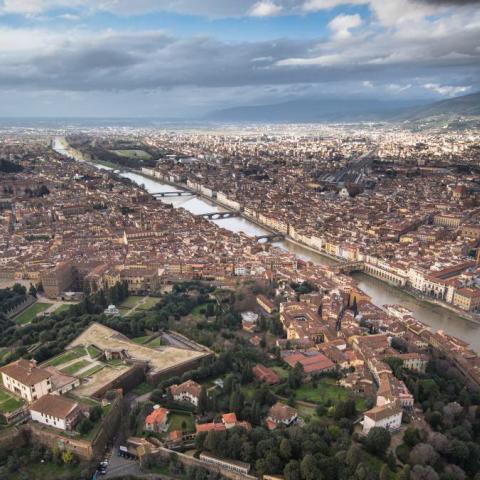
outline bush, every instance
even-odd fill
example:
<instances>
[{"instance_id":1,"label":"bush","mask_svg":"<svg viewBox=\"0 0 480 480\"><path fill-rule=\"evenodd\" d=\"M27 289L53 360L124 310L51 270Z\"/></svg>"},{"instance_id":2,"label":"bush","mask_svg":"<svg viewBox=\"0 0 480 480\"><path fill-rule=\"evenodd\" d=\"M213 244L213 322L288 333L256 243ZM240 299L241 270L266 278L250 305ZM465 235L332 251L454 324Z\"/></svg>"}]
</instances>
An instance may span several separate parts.
<instances>
[{"instance_id":1,"label":"bush","mask_svg":"<svg viewBox=\"0 0 480 480\"><path fill-rule=\"evenodd\" d=\"M97 405L98 406L94 406L90 411L90 415L89 417L91 421L91 422L95 423L101 418L103 414L103 410L101 406Z\"/></svg>"},{"instance_id":2,"label":"bush","mask_svg":"<svg viewBox=\"0 0 480 480\"><path fill-rule=\"evenodd\" d=\"M387 450L390 444L391 438L390 432L381 427L373 427L369 432L366 438L365 443L367 450L371 453L379 456L383 456Z\"/></svg>"},{"instance_id":3,"label":"bush","mask_svg":"<svg viewBox=\"0 0 480 480\"><path fill-rule=\"evenodd\" d=\"M87 434L88 433L92 430L93 426L93 424L89 419L85 418L80 423L78 427L78 431L83 435Z\"/></svg>"},{"instance_id":4,"label":"bush","mask_svg":"<svg viewBox=\"0 0 480 480\"><path fill-rule=\"evenodd\" d=\"M398 459L403 463L407 463L409 459L410 450L408 446L407 445L403 443L396 448L395 453Z\"/></svg>"}]
</instances>

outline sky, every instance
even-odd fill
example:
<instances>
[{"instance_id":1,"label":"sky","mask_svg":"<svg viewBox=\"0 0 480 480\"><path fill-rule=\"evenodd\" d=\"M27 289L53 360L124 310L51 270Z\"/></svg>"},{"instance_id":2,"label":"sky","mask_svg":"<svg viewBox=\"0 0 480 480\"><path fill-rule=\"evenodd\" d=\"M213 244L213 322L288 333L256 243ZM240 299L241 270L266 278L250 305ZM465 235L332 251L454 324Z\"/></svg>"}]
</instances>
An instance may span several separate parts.
<instances>
[{"instance_id":1,"label":"sky","mask_svg":"<svg viewBox=\"0 0 480 480\"><path fill-rule=\"evenodd\" d=\"M350 98L427 102L480 91L480 0L70 0L0 0L0 116L85 117L126 117L197 118L217 109L235 106L277 103L295 99Z\"/></svg>"}]
</instances>

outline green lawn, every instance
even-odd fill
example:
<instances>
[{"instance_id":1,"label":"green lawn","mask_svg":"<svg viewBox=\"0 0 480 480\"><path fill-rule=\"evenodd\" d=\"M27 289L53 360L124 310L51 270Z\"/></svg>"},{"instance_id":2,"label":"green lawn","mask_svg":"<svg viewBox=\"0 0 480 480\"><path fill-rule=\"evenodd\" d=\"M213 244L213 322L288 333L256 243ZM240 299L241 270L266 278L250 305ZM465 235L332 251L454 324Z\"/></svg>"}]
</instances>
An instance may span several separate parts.
<instances>
[{"instance_id":1,"label":"green lawn","mask_svg":"<svg viewBox=\"0 0 480 480\"><path fill-rule=\"evenodd\" d=\"M336 401L345 400L348 396L347 390L336 385L334 380L327 378L325 378L319 381L316 388L310 383L302 385L299 389L296 390L296 399L316 403L325 403L329 401L334 404Z\"/></svg>"},{"instance_id":2,"label":"green lawn","mask_svg":"<svg viewBox=\"0 0 480 480\"><path fill-rule=\"evenodd\" d=\"M46 362L44 366L58 366L80 357L85 356L86 354L84 347L80 346L70 350L69 350L58 356L51 359Z\"/></svg>"},{"instance_id":3,"label":"green lawn","mask_svg":"<svg viewBox=\"0 0 480 480\"><path fill-rule=\"evenodd\" d=\"M316 416L315 408L303 405L299 405L299 403L295 404L295 408L298 412L299 416L304 418L307 416L313 417Z\"/></svg>"},{"instance_id":4,"label":"green lawn","mask_svg":"<svg viewBox=\"0 0 480 480\"><path fill-rule=\"evenodd\" d=\"M11 397L10 393L2 389L0 389L0 403L4 402L5 401Z\"/></svg>"},{"instance_id":5,"label":"green lawn","mask_svg":"<svg viewBox=\"0 0 480 480\"><path fill-rule=\"evenodd\" d=\"M91 362L85 359L82 359L65 368L61 369L62 372L68 375L73 375L78 371L92 364L91 363Z\"/></svg>"},{"instance_id":6,"label":"green lawn","mask_svg":"<svg viewBox=\"0 0 480 480\"><path fill-rule=\"evenodd\" d=\"M119 156L130 158L135 158L144 160L152 158L151 157L151 155L147 152L143 150L137 149L121 149L117 150L111 150L112 153L114 153Z\"/></svg>"},{"instance_id":7,"label":"green lawn","mask_svg":"<svg viewBox=\"0 0 480 480\"><path fill-rule=\"evenodd\" d=\"M325 404L329 403L333 405L338 402L346 400L349 396L349 391L340 386L336 385L336 380L329 378L324 378L317 382L317 386L316 388L310 383L302 385L299 389L296 390L296 399L319 404ZM356 404L357 410L365 410L365 399L358 397L360 398L356 398Z\"/></svg>"},{"instance_id":8,"label":"green lawn","mask_svg":"<svg viewBox=\"0 0 480 480\"><path fill-rule=\"evenodd\" d=\"M81 379L82 378L85 378L94 374L98 372L104 368L104 366L102 365L96 365L91 368L83 372L79 375Z\"/></svg>"},{"instance_id":9,"label":"green lawn","mask_svg":"<svg viewBox=\"0 0 480 480\"><path fill-rule=\"evenodd\" d=\"M86 349L91 358L95 358L101 354L102 353L99 349L92 345L90 345L86 347Z\"/></svg>"},{"instance_id":10,"label":"green lawn","mask_svg":"<svg viewBox=\"0 0 480 480\"><path fill-rule=\"evenodd\" d=\"M141 304L138 308L140 309L138 310L149 310L155 306L160 300L160 298L154 297L150 297L146 298L145 302Z\"/></svg>"},{"instance_id":11,"label":"green lawn","mask_svg":"<svg viewBox=\"0 0 480 480\"><path fill-rule=\"evenodd\" d=\"M169 425L168 432L179 430L182 430L182 423L185 422L186 424L186 432L195 432L194 421L192 414L171 413L169 416Z\"/></svg>"},{"instance_id":12,"label":"green lawn","mask_svg":"<svg viewBox=\"0 0 480 480\"><path fill-rule=\"evenodd\" d=\"M162 344L161 337L157 337L147 343L146 346L153 348L160 347Z\"/></svg>"},{"instance_id":13,"label":"green lawn","mask_svg":"<svg viewBox=\"0 0 480 480\"><path fill-rule=\"evenodd\" d=\"M150 392L153 391L154 387L151 385L145 382L143 382L136 387L131 391L135 394L139 396Z\"/></svg>"},{"instance_id":14,"label":"green lawn","mask_svg":"<svg viewBox=\"0 0 480 480\"><path fill-rule=\"evenodd\" d=\"M130 295L129 297L120 304L119 308L123 308L130 309L137 305L137 303L143 299L145 297L141 296Z\"/></svg>"},{"instance_id":15,"label":"green lawn","mask_svg":"<svg viewBox=\"0 0 480 480\"><path fill-rule=\"evenodd\" d=\"M144 344L148 342L151 337L152 336L148 335L146 336L136 337L132 339L131 340L135 343L144 345L142 344Z\"/></svg>"},{"instance_id":16,"label":"green lawn","mask_svg":"<svg viewBox=\"0 0 480 480\"><path fill-rule=\"evenodd\" d=\"M271 368L279 375L279 377L283 380L284 380L288 378L288 371L285 369L281 367L277 366Z\"/></svg>"},{"instance_id":17,"label":"green lawn","mask_svg":"<svg viewBox=\"0 0 480 480\"><path fill-rule=\"evenodd\" d=\"M70 309L72 305L70 304L63 304L59 306L54 310L55 315L56 314L57 314L68 311Z\"/></svg>"},{"instance_id":18,"label":"green lawn","mask_svg":"<svg viewBox=\"0 0 480 480\"><path fill-rule=\"evenodd\" d=\"M248 399L252 399L255 393L256 389L255 385L251 384L249 384L241 387L243 393L247 400Z\"/></svg>"},{"instance_id":19,"label":"green lawn","mask_svg":"<svg viewBox=\"0 0 480 480\"><path fill-rule=\"evenodd\" d=\"M197 318L203 318L205 314L201 313L201 310L205 310L206 312L207 304L208 303L204 303L199 305L198 305L191 311L191 315Z\"/></svg>"},{"instance_id":20,"label":"green lawn","mask_svg":"<svg viewBox=\"0 0 480 480\"><path fill-rule=\"evenodd\" d=\"M115 367L117 366L124 365L124 360L120 359L112 359L105 362L110 366Z\"/></svg>"},{"instance_id":21,"label":"green lawn","mask_svg":"<svg viewBox=\"0 0 480 480\"><path fill-rule=\"evenodd\" d=\"M0 360L1 360L10 353L10 348L2 347L0 349Z\"/></svg>"},{"instance_id":22,"label":"green lawn","mask_svg":"<svg viewBox=\"0 0 480 480\"><path fill-rule=\"evenodd\" d=\"M24 401L16 397L6 390L4 389L0 389L0 413L6 413L14 411L21 407L24 403Z\"/></svg>"},{"instance_id":23,"label":"green lawn","mask_svg":"<svg viewBox=\"0 0 480 480\"><path fill-rule=\"evenodd\" d=\"M48 303L43 303L37 302L32 305L26 309L16 317L13 319L16 324L23 325L29 323L40 313L48 309L52 305Z\"/></svg>"}]
</instances>

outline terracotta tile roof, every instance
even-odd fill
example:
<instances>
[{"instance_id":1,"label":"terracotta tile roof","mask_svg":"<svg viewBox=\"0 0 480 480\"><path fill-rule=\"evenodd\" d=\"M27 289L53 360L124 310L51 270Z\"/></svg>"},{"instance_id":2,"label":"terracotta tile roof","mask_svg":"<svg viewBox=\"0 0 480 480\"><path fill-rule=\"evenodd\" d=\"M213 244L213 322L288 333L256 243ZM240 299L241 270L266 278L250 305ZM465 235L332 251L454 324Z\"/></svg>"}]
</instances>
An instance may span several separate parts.
<instances>
[{"instance_id":1,"label":"terracotta tile roof","mask_svg":"<svg viewBox=\"0 0 480 480\"><path fill-rule=\"evenodd\" d=\"M289 420L297 415L297 411L293 408L280 402L276 402L270 409L268 413L268 417L269 417L275 421L282 421Z\"/></svg>"},{"instance_id":2,"label":"terracotta tile roof","mask_svg":"<svg viewBox=\"0 0 480 480\"><path fill-rule=\"evenodd\" d=\"M370 418L375 421L379 421L384 419L398 414L402 411L400 406L397 401L381 406L376 406L364 413L364 415Z\"/></svg>"},{"instance_id":3,"label":"terracotta tile roof","mask_svg":"<svg viewBox=\"0 0 480 480\"><path fill-rule=\"evenodd\" d=\"M51 377L51 373L44 369L36 367L32 362L22 359L20 359L1 368L0 372L4 373L12 378L25 385L31 386L41 382Z\"/></svg>"},{"instance_id":4,"label":"terracotta tile roof","mask_svg":"<svg viewBox=\"0 0 480 480\"><path fill-rule=\"evenodd\" d=\"M324 355L320 353L313 353L308 355L301 353L295 353L290 355L285 355L284 360L293 368L298 362L302 365L305 373L309 373L318 372L324 370L328 370L334 368L334 364L329 358Z\"/></svg>"},{"instance_id":5,"label":"terracotta tile roof","mask_svg":"<svg viewBox=\"0 0 480 480\"><path fill-rule=\"evenodd\" d=\"M30 406L30 410L42 413L53 417L62 419L66 418L78 408L78 403L65 397L58 395L46 394L36 401Z\"/></svg>"},{"instance_id":6,"label":"terracotta tile roof","mask_svg":"<svg viewBox=\"0 0 480 480\"><path fill-rule=\"evenodd\" d=\"M169 388L172 395L177 395L183 393L188 393L195 397L199 397L201 392L201 386L197 383L192 380L188 380L178 385L173 385Z\"/></svg>"},{"instance_id":7,"label":"terracotta tile roof","mask_svg":"<svg viewBox=\"0 0 480 480\"><path fill-rule=\"evenodd\" d=\"M145 418L145 424L147 425L158 424L164 422L169 413L170 412L166 409L159 407L161 408L155 408L152 413Z\"/></svg>"},{"instance_id":8,"label":"terracotta tile roof","mask_svg":"<svg viewBox=\"0 0 480 480\"><path fill-rule=\"evenodd\" d=\"M222 419L223 423L226 424L237 423L237 418L235 413L225 413L227 414L223 414Z\"/></svg>"},{"instance_id":9,"label":"terracotta tile roof","mask_svg":"<svg viewBox=\"0 0 480 480\"><path fill-rule=\"evenodd\" d=\"M198 424L198 422L195 426L196 428L196 433L207 432L211 431L212 430L219 431L223 431L227 429L223 423L219 423L211 422L213 423Z\"/></svg>"}]
</instances>

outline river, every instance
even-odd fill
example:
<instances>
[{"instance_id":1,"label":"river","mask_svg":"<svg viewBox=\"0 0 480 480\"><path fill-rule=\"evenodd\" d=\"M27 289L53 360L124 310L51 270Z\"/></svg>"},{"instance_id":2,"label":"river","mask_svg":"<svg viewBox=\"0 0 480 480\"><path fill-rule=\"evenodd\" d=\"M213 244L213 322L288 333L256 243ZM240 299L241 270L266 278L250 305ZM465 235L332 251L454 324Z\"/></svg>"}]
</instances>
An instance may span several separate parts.
<instances>
[{"instance_id":1,"label":"river","mask_svg":"<svg viewBox=\"0 0 480 480\"><path fill-rule=\"evenodd\" d=\"M397 288L362 273L356 273L352 276L357 280L359 287L371 297L373 303L379 306L387 304L400 304L412 311L415 318L437 330L443 330L448 333L469 342L476 351L480 351L480 326L462 318L450 310L419 300ZM226 210L205 199L196 196L194 197L174 197L162 198L161 201L172 204L176 208L182 207L194 214L224 211ZM243 232L249 235L262 235L270 232L241 217L233 217L225 219L211 220L217 225L234 232ZM273 244L294 253L302 259L309 260L317 264L331 265L336 262L329 258L287 240ZM139 185L143 185L149 193L172 191L175 187L133 172L120 172L120 176L128 178ZM57 152L74 158L71 150L57 138L54 142L53 147ZM94 164L97 168L110 170L112 169L100 164Z\"/></svg>"}]
</instances>

